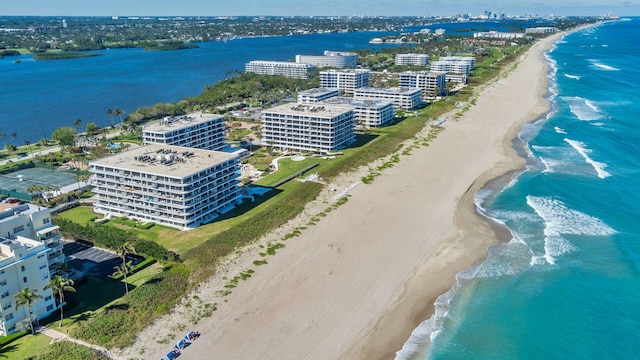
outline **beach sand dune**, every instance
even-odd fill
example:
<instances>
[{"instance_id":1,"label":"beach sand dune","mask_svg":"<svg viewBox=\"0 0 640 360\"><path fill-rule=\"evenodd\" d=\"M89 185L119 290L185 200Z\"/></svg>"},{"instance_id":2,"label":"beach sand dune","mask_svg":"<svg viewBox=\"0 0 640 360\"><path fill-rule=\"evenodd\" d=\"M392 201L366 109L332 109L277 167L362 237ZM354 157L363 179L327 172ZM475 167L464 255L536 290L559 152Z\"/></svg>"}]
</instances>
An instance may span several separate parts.
<instances>
[{"instance_id":1,"label":"beach sand dune","mask_svg":"<svg viewBox=\"0 0 640 360\"><path fill-rule=\"evenodd\" d=\"M230 260L224 271L199 288L198 295L204 301L218 302L218 310L194 326L203 335L183 352L191 359L390 359L400 349L415 327L433 313L433 301L455 283L455 275L483 258L489 245L499 241L496 231L476 213L473 201L475 195L487 181L521 168L525 161L516 155L511 143L522 125L548 112L548 103L542 98L547 91L547 64L542 55L557 39L557 35L536 43L507 74L479 91L476 103L456 121L450 116L445 128L429 146L415 149L392 168L386 170L369 185L362 184L351 188L349 201L291 240L273 256L267 257L268 264L258 267L250 279L242 282L226 297L214 296L215 290L222 289L221 275L232 276L250 267L260 249L255 245ZM135 346L121 354L121 358L160 358L169 346L156 343L176 323L185 324L189 310L184 307L141 333ZM261 243L277 239L332 203L330 187L341 189L357 182L368 170L364 168L337 180L301 215L284 228L262 239Z\"/></svg>"}]
</instances>

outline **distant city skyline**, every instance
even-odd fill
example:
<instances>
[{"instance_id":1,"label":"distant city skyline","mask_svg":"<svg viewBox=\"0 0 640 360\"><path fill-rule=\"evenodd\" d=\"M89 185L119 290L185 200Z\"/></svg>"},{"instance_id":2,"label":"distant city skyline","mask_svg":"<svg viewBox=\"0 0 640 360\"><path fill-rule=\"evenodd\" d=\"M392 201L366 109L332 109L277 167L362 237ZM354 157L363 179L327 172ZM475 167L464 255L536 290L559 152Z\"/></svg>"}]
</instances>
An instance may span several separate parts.
<instances>
[{"instance_id":1,"label":"distant city skyline","mask_svg":"<svg viewBox=\"0 0 640 360\"><path fill-rule=\"evenodd\" d=\"M535 14L540 15L599 15L610 13L620 16L640 15L640 3L636 1L614 0L539 0L534 2L519 0L495 0L490 2L485 0L451 0L447 1L423 0L366 0L327 0L323 1L309 0L239 0L227 2L204 0L161 1L155 0L114 0L98 2L91 2L84 0L25 0L5 2L0 9L0 15L74 16L255 16L310 16L385 15L389 16L430 15L480 14L484 11L517 15Z\"/></svg>"}]
</instances>

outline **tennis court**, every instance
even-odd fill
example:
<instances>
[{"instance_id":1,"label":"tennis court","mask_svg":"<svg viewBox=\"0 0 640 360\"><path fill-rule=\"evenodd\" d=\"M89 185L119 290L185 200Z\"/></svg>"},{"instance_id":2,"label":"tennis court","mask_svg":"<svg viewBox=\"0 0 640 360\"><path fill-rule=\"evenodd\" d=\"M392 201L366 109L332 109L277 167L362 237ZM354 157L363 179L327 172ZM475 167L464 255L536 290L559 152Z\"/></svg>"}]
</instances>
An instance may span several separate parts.
<instances>
[{"instance_id":1,"label":"tennis court","mask_svg":"<svg viewBox=\"0 0 640 360\"><path fill-rule=\"evenodd\" d=\"M44 190L47 186L52 189L59 189L63 191L65 187L76 183L75 174L68 172L61 171L44 168L27 168L6 174L0 175L0 192L4 195L20 198L27 200L31 200L31 193L26 189L33 185L39 185ZM23 197L19 195L24 194Z\"/></svg>"}]
</instances>

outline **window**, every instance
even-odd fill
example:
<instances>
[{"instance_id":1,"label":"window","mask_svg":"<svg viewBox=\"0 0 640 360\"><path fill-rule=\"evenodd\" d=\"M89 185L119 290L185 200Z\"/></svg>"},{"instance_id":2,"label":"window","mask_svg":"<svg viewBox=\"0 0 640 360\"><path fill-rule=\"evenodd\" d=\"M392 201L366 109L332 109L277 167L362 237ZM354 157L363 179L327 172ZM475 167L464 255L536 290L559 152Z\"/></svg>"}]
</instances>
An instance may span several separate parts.
<instances>
[{"instance_id":1,"label":"window","mask_svg":"<svg viewBox=\"0 0 640 360\"><path fill-rule=\"evenodd\" d=\"M8 321L12 319L13 319L13 313L8 313L10 314L5 315L5 320Z\"/></svg>"},{"instance_id":2,"label":"window","mask_svg":"<svg viewBox=\"0 0 640 360\"><path fill-rule=\"evenodd\" d=\"M4 298L9 296L9 292L7 291L1 294L3 295L0 295L0 298Z\"/></svg>"},{"instance_id":3,"label":"window","mask_svg":"<svg viewBox=\"0 0 640 360\"><path fill-rule=\"evenodd\" d=\"M6 310L11 308L12 307L11 303L9 303L3 306L3 310Z\"/></svg>"},{"instance_id":4,"label":"window","mask_svg":"<svg viewBox=\"0 0 640 360\"><path fill-rule=\"evenodd\" d=\"M24 272L25 272L26 268L24 265L22 266L21 267L21 271Z\"/></svg>"},{"instance_id":5,"label":"window","mask_svg":"<svg viewBox=\"0 0 640 360\"><path fill-rule=\"evenodd\" d=\"M50 223L50 219L48 218L44 218L43 220L43 224L47 224Z\"/></svg>"},{"instance_id":6,"label":"window","mask_svg":"<svg viewBox=\"0 0 640 360\"><path fill-rule=\"evenodd\" d=\"M44 298L45 302L50 300L53 298L51 297L53 296L49 295Z\"/></svg>"},{"instance_id":7,"label":"window","mask_svg":"<svg viewBox=\"0 0 640 360\"><path fill-rule=\"evenodd\" d=\"M25 284L28 280L26 276L24 278L23 276L23 281Z\"/></svg>"},{"instance_id":8,"label":"window","mask_svg":"<svg viewBox=\"0 0 640 360\"><path fill-rule=\"evenodd\" d=\"M53 310L54 306L53 305L49 305L46 307L46 311L50 311Z\"/></svg>"},{"instance_id":9,"label":"window","mask_svg":"<svg viewBox=\"0 0 640 360\"><path fill-rule=\"evenodd\" d=\"M19 232L24 230L24 225L20 225L20 226L14 228L13 231L15 233Z\"/></svg>"},{"instance_id":10,"label":"window","mask_svg":"<svg viewBox=\"0 0 640 360\"><path fill-rule=\"evenodd\" d=\"M4 286L7 285L7 281L5 280L1 280L0 282L0 286Z\"/></svg>"},{"instance_id":11,"label":"window","mask_svg":"<svg viewBox=\"0 0 640 360\"><path fill-rule=\"evenodd\" d=\"M42 280L45 280L49 278L49 274L48 273L44 273L42 276Z\"/></svg>"}]
</instances>

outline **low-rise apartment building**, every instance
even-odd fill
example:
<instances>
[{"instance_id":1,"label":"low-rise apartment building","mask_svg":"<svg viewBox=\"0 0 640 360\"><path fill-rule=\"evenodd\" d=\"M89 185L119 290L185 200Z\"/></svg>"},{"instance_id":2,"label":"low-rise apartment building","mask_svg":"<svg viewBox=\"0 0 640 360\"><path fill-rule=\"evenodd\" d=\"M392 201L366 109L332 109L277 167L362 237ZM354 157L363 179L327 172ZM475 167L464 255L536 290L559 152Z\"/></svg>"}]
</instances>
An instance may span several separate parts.
<instances>
[{"instance_id":1,"label":"low-rise apartment building","mask_svg":"<svg viewBox=\"0 0 640 360\"><path fill-rule=\"evenodd\" d=\"M335 88L314 88L298 92L297 102L303 104L311 104L321 102L334 97L338 97L340 95L340 91Z\"/></svg>"},{"instance_id":2,"label":"low-rise apartment building","mask_svg":"<svg viewBox=\"0 0 640 360\"><path fill-rule=\"evenodd\" d=\"M190 229L209 222L235 206L239 199L239 177L238 158L236 154L168 145L150 144L141 147L90 162L95 194L94 211L107 216L123 216L139 220L152 222L180 229Z\"/></svg>"},{"instance_id":3,"label":"low-rise apartment building","mask_svg":"<svg viewBox=\"0 0 640 360\"><path fill-rule=\"evenodd\" d=\"M395 116L395 106L393 102L386 100L355 100L350 97L333 97L323 102L323 103L332 105L336 104L341 105L347 105L353 107L355 115L356 128L376 128L383 127L390 124L393 120Z\"/></svg>"},{"instance_id":4,"label":"low-rise apartment building","mask_svg":"<svg viewBox=\"0 0 640 360\"><path fill-rule=\"evenodd\" d=\"M422 90L417 88L401 88L397 89L381 88L375 88L370 87L366 88L359 88L354 90L354 100L385 100L393 102L397 108L406 109L408 110L416 108L423 104L423 99Z\"/></svg>"},{"instance_id":5,"label":"low-rise apartment building","mask_svg":"<svg viewBox=\"0 0 640 360\"><path fill-rule=\"evenodd\" d=\"M264 110L261 115L262 125L263 144L285 151L309 151L319 153L326 153L333 150L337 150L349 144L355 140L355 117L353 108L349 106L316 104L305 104L289 103Z\"/></svg>"},{"instance_id":6,"label":"low-rise apartment building","mask_svg":"<svg viewBox=\"0 0 640 360\"><path fill-rule=\"evenodd\" d=\"M296 63L310 64L319 67L353 68L358 64L358 56L356 53L348 52L343 52L326 50L323 55L319 56L309 55L296 55L295 59Z\"/></svg>"},{"instance_id":7,"label":"low-rise apartment building","mask_svg":"<svg viewBox=\"0 0 640 360\"><path fill-rule=\"evenodd\" d=\"M46 288L51 277L47 257L50 250L45 243L20 236L10 238L0 237L0 335L5 336L20 330L29 329L29 313L26 305L17 305L15 295L24 289L34 290L40 297L30 304L33 321L45 318L53 313L56 309L56 304L51 289Z\"/></svg>"},{"instance_id":8,"label":"low-rise apartment building","mask_svg":"<svg viewBox=\"0 0 640 360\"><path fill-rule=\"evenodd\" d=\"M405 54L397 54L395 58L395 65L412 66L427 66L430 58L428 54L407 53Z\"/></svg>"},{"instance_id":9,"label":"low-rise apartment building","mask_svg":"<svg viewBox=\"0 0 640 360\"><path fill-rule=\"evenodd\" d=\"M245 71L265 75L280 75L291 78L307 79L313 77L317 68L313 65L305 63L301 63L277 61L271 61L255 60L245 64Z\"/></svg>"},{"instance_id":10,"label":"low-rise apartment building","mask_svg":"<svg viewBox=\"0 0 640 360\"><path fill-rule=\"evenodd\" d=\"M400 73L400 86L403 88L418 88L422 90L424 98L442 95L445 89L446 80L446 76L444 72L421 71L408 71Z\"/></svg>"},{"instance_id":11,"label":"low-rise apartment building","mask_svg":"<svg viewBox=\"0 0 640 360\"><path fill-rule=\"evenodd\" d=\"M46 257L48 266L53 274L65 260L59 227L52 224L50 209L26 203L24 203L0 212L0 234L11 239L18 237L18 236L38 241L44 244L47 251Z\"/></svg>"},{"instance_id":12,"label":"low-rise apartment building","mask_svg":"<svg viewBox=\"0 0 640 360\"><path fill-rule=\"evenodd\" d=\"M324 88L336 88L341 90L345 94L352 94L356 88L366 87L370 86L370 70L366 69L356 69L338 70L332 69L328 70L320 71L320 86Z\"/></svg>"},{"instance_id":13,"label":"low-rise apartment building","mask_svg":"<svg viewBox=\"0 0 640 360\"><path fill-rule=\"evenodd\" d=\"M159 121L150 123L142 128L142 141L144 145L152 143L196 148L210 150L221 150L226 146L225 137L226 130L224 117L220 115L208 114L198 112L186 115L167 117Z\"/></svg>"}]
</instances>

